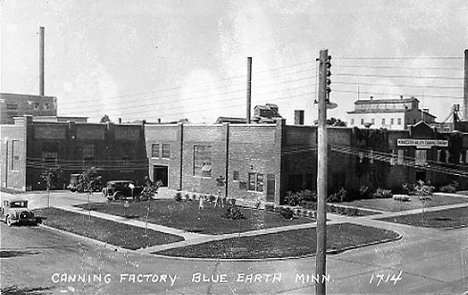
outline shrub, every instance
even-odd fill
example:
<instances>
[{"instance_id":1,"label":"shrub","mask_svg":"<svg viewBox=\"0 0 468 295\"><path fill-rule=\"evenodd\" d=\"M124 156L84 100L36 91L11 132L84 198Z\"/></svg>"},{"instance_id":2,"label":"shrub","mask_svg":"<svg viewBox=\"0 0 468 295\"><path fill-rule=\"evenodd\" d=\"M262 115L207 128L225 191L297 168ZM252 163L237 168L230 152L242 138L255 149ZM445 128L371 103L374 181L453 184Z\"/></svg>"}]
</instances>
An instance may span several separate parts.
<instances>
[{"instance_id":1,"label":"shrub","mask_svg":"<svg viewBox=\"0 0 468 295\"><path fill-rule=\"evenodd\" d=\"M178 192L175 194L174 200L178 202L182 201L182 193Z\"/></svg>"},{"instance_id":2,"label":"shrub","mask_svg":"<svg viewBox=\"0 0 468 295\"><path fill-rule=\"evenodd\" d=\"M293 219L293 211L289 208L281 208L280 213L281 216L285 219Z\"/></svg>"},{"instance_id":3,"label":"shrub","mask_svg":"<svg viewBox=\"0 0 468 295\"><path fill-rule=\"evenodd\" d=\"M347 201L348 199L347 192L343 187L340 191L333 194L328 197L327 201L332 202L340 202Z\"/></svg>"},{"instance_id":4,"label":"shrub","mask_svg":"<svg viewBox=\"0 0 468 295\"><path fill-rule=\"evenodd\" d=\"M300 201L298 193L293 193L290 191L288 191L285 198L286 203L291 206L295 206L299 205Z\"/></svg>"},{"instance_id":5,"label":"shrub","mask_svg":"<svg viewBox=\"0 0 468 295\"><path fill-rule=\"evenodd\" d=\"M210 202L214 202L216 198L213 194L210 194L208 197L208 201Z\"/></svg>"},{"instance_id":6,"label":"shrub","mask_svg":"<svg viewBox=\"0 0 468 295\"><path fill-rule=\"evenodd\" d=\"M459 185L457 181L454 181L449 184L441 187L439 188L440 192L451 193L455 193L457 190Z\"/></svg>"},{"instance_id":7,"label":"shrub","mask_svg":"<svg viewBox=\"0 0 468 295\"><path fill-rule=\"evenodd\" d=\"M234 220L243 219L245 219L245 217L242 212L235 204L235 199L231 199L231 204L227 210L222 216L222 218Z\"/></svg>"},{"instance_id":8,"label":"shrub","mask_svg":"<svg viewBox=\"0 0 468 295\"><path fill-rule=\"evenodd\" d=\"M393 196L391 190L387 190L380 188L379 187L376 191L372 196L374 198L392 198Z\"/></svg>"},{"instance_id":9,"label":"shrub","mask_svg":"<svg viewBox=\"0 0 468 295\"><path fill-rule=\"evenodd\" d=\"M198 200L198 198L196 194L192 194L192 200Z\"/></svg>"},{"instance_id":10,"label":"shrub","mask_svg":"<svg viewBox=\"0 0 468 295\"><path fill-rule=\"evenodd\" d=\"M302 201L301 204L302 207L306 209L312 210L316 210L317 206L317 203L313 201Z\"/></svg>"},{"instance_id":11,"label":"shrub","mask_svg":"<svg viewBox=\"0 0 468 295\"><path fill-rule=\"evenodd\" d=\"M423 181L419 181L414 187L415 194L421 198L419 199L430 199L431 195L432 196L434 189L434 187L430 185L426 185Z\"/></svg>"},{"instance_id":12,"label":"shrub","mask_svg":"<svg viewBox=\"0 0 468 295\"><path fill-rule=\"evenodd\" d=\"M273 212L275 208L273 204L265 204L265 209L266 211L270 211Z\"/></svg>"},{"instance_id":13,"label":"shrub","mask_svg":"<svg viewBox=\"0 0 468 295\"><path fill-rule=\"evenodd\" d=\"M185 194L185 201L192 201L192 199L191 199L189 194L187 194L189 193Z\"/></svg>"},{"instance_id":14,"label":"shrub","mask_svg":"<svg viewBox=\"0 0 468 295\"><path fill-rule=\"evenodd\" d=\"M404 195L394 195L393 198L396 201L408 202L412 200L408 197L410 196Z\"/></svg>"},{"instance_id":15,"label":"shrub","mask_svg":"<svg viewBox=\"0 0 468 295\"><path fill-rule=\"evenodd\" d=\"M414 184L410 184L406 183L402 185L403 189L406 193L406 194L411 195L415 195L415 186Z\"/></svg>"}]
</instances>

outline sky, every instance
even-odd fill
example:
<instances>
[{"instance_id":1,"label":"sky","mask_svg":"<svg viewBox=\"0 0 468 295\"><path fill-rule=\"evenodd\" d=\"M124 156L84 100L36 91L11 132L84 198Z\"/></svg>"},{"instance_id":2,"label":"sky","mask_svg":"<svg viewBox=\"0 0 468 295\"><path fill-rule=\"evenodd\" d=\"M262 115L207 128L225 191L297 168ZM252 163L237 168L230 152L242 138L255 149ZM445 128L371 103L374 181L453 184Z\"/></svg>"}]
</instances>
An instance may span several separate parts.
<instances>
[{"instance_id":1,"label":"sky","mask_svg":"<svg viewBox=\"0 0 468 295\"><path fill-rule=\"evenodd\" d=\"M120 117L124 123L139 120L167 122L186 119L194 123L214 123L219 116L246 117L247 58L252 56L252 107L268 103L276 104L289 125L294 123L294 110L305 110L305 124L312 125L317 118L317 108L313 101L317 98L317 58L321 49L327 49L332 58L331 100L339 105L328 112L328 116L346 120L347 111L353 110L356 99L383 99L416 96L420 101L420 106L426 108L442 122L447 118L453 104L463 105L464 50L468 48L468 0L439 1L415 0L394 1L372 0L291 1L277 0L250 1L212 0L185 1L175 0L124 0L77 1L43 0L1 0L0 91L8 93L39 94L39 27L45 27L45 95L58 97L58 116L88 116L90 122L97 122L106 114L115 122Z\"/></svg>"}]
</instances>

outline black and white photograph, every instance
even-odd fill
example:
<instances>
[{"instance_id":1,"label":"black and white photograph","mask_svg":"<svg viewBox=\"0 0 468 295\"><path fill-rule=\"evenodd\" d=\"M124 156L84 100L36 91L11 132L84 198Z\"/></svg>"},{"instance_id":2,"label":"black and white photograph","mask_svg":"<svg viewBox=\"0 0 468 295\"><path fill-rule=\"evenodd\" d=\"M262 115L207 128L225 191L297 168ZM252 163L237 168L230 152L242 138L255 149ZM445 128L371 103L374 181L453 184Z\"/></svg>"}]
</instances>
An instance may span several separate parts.
<instances>
[{"instance_id":1,"label":"black and white photograph","mask_svg":"<svg viewBox=\"0 0 468 295\"><path fill-rule=\"evenodd\" d=\"M0 0L0 295L92 294L101 295L206 294L468 294L468 0L399 0L287 0Z\"/></svg>"}]
</instances>

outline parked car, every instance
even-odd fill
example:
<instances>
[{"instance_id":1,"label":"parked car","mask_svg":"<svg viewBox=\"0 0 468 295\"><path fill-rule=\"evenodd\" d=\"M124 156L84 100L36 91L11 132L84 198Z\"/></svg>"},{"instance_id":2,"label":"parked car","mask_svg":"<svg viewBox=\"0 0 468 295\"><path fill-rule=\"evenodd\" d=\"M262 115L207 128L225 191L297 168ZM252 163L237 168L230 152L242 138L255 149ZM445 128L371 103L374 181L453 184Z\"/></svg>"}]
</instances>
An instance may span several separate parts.
<instances>
[{"instance_id":1,"label":"parked car","mask_svg":"<svg viewBox=\"0 0 468 295\"><path fill-rule=\"evenodd\" d=\"M28 201L24 199L13 199L9 200L4 200L3 205L0 210L0 216L5 222L8 226L10 226L16 223L31 223L36 224L37 220L33 212L28 209Z\"/></svg>"},{"instance_id":2,"label":"parked car","mask_svg":"<svg viewBox=\"0 0 468 295\"><path fill-rule=\"evenodd\" d=\"M103 196L110 200L115 200L131 198L133 199L137 198L144 188L140 186L135 186L134 182L130 180L113 180L107 182L106 187L102 191Z\"/></svg>"}]
</instances>

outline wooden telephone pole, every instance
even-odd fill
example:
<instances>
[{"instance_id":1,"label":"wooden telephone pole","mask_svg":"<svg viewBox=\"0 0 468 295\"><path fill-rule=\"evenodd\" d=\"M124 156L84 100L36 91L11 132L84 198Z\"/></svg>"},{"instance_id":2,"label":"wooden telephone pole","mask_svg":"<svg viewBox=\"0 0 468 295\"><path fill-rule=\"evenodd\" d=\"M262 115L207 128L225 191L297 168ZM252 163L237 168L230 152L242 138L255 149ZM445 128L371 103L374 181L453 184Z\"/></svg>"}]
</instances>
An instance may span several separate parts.
<instances>
[{"instance_id":1,"label":"wooden telephone pole","mask_svg":"<svg viewBox=\"0 0 468 295\"><path fill-rule=\"evenodd\" d=\"M328 92L327 87L329 74L328 69L330 66L328 54L328 50L321 50L319 60L319 81L318 104L318 160L317 183L318 200L317 201L317 225L316 229L317 235L316 268L316 276L319 282L315 284L316 294L326 294L326 287L325 283L326 271L326 208L327 186L327 150L328 146L327 137L327 115L326 115L328 100Z\"/></svg>"}]
</instances>

